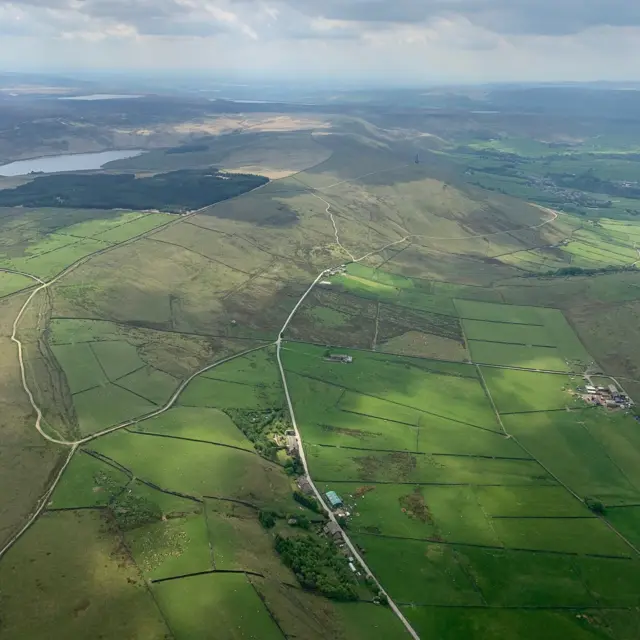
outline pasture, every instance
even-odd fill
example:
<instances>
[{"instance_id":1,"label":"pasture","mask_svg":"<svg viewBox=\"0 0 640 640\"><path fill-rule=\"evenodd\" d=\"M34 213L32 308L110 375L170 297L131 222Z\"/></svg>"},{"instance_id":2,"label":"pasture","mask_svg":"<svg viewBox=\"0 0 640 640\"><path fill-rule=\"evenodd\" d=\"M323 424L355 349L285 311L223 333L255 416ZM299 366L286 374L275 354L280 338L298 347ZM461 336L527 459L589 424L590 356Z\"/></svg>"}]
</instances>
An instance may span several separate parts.
<instances>
[{"instance_id":1,"label":"pasture","mask_svg":"<svg viewBox=\"0 0 640 640\"><path fill-rule=\"evenodd\" d=\"M138 527L124 533L124 538L136 563L147 580L159 580L187 574L213 570L213 564L210 550L206 523L202 511L189 513L193 506L189 501L184 501L186 513L181 511L168 514L165 519Z\"/></svg>"},{"instance_id":2,"label":"pasture","mask_svg":"<svg viewBox=\"0 0 640 640\"><path fill-rule=\"evenodd\" d=\"M244 571L261 574L272 580L291 584L295 584L295 576L281 561L274 549L273 536L265 531L258 519L257 512L246 509L233 514L221 509L219 504L213 501L207 500L206 505L207 526L214 567L217 571Z\"/></svg>"},{"instance_id":3,"label":"pasture","mask_svg":"<svg viewBox=\"0 0 640 640\"><path fill-rule=\"evenodd\" d=\"M333 384L349 391L363 394L376 400L383 400L403 408L424 413L432 413L463 422L483 426L495 424L495 418L485 399L484 392L474 368L468 365L399 357L390 355L355 352L353 362L347 365L325 361L325 348L287 343L283 352L284 367L293 373Z\"/></svg>"},{"instance_id":4,"label":"pasture","mask_svg":"<svg viewBox=\"0 0 640 640\"><path fill-rule=\"evenodd\" d=\"M515 436L535 456L560 479L581 497L595 496L607 503L616 504L627 501L632 502L640 497L637 467L633 462L640 450L637 440L635 422L630 418L607 421L607 415L596 409L586 409L582 411L562 411L540 412L523 415L503 415L502 419L507 431ZM606 424L608 429L602 428Z\"/></svg>"},{"instance_id":5,"label":"pasture","mask_svg":"<svg viewBox=\"0 0 640 640\"><path fill-rule=\"evenodd\" d=\"M8 640L17 640L43 638L103 637L107 640L129 637L152 640L165 637L169 631L147 587L111 524L100 511L87 511L46 513L0 563L0 578L3 584L11 584L11 589L3 593L3 619L2 636Z\"/></svg>"},{"instance_id":6,"label":"pasture","mask_svg":"<svg viewBox=\"0 0 640 640\"><path fill-rule=\"evenodd\" d=\"M196 408L177 406L158 416L137 423L131 428L139 432L206 442L214 442L253 451L253 445L227 415L219 409L203 408Z\"/></svg>"},{"instance_id":7,"label":"pasture","mask_svg":"<svg viewBox=\"0 0 640 640\"><path fill-rule=\"evenodd\" d=\"M182 579L157 583L152 586L157 601L177 640L188 640L192 638L210 638L214 640L249 640L253 638L268 640L282 640L282 634L264 606L259 596L244 574L210 574L206 575L186 577Z\"/></svg>"},{"instance_id":8,"label":"pasture","mask_svg":"<svg viewBox=\"0 0 640 640\"><path fill-rule=\"evenodd\" d=\"M34 285L34 281L27 277L11 273L0 272L0 298L1 298Z\"/></svg>"},{"instance_id":9,"label":"pasture","mask_svg":"<svg viewBox=\"0 0 640 640\"><path fill-rule=\"evenodd\" d=\"M207 496L244 500L262 507L285 508L293 505L290 482L280 467L263 459L253 452L224 446L187 441L168 437L157 437L139 432L131 433L122 431L104 437L91 443L90 447L99 453L115 460L139 478L165 489L200 498Z\"/></svg>"},{"instance_id":10,"label":"pasture","mask_svg":"<svg viewBox=\"0 0 640 640\"><path fill-rule=\"evenodd\" d=\"M484 380L500 414L523 413L534 411L546 411L557 410L580 406L581 402L577 401L572 392L579 383L568 375L485 367L480 367Z\"/></svg>"},{"instance_id":11,"label":"pasture","mask_svg":"<svg viewBox=\"0 0 640 640\"><path fill-rule=\"evenodd\" d=\"M576 622L576 612L511 610L506 609L498 611L480 608L472 609L461 607L457 608L415 607L407 606L402 610L422 637L437 637L442 640L455 640L459 638L510 637L522 640L538 640L540 629L544 629L546 640L597 640L603 638L599 625L593 618L589 617L590 622L580 619ZM608 627L605 616L598 618L604 629Z\"/></svg>"},{"instance_id":12,"label":"pasture","mask_svg":"<svg viewBox=\"0 0 640 640\"><path fill-rule=\"evenodd\" d=\"M129 476L121 470L107 464L81 451L73 457L54 493L48 505L48 509L66 509L105 506L126 487L130 480Z\"/></svg>"}]
</instances>

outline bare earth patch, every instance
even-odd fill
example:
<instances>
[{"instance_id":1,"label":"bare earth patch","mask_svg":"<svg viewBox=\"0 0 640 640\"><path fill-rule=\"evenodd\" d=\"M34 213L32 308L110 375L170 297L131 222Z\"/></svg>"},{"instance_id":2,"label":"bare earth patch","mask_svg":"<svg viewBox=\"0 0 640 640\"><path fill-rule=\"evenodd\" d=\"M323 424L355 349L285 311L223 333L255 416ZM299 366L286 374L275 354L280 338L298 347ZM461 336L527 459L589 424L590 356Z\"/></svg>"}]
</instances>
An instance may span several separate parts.
<instances>
[{"instance_id":1,"label":"bare earth patch","mask_svg":"<svg viewBox=\"0 0 640 640\"><path fill-rule=\"evenodd\" d=\"M299 116L264 114L253 114L249 117L237 116L225 116L212 118L197 122L188 122L177 125L174 131L186 134L195 133L218 134L241 130L258 132L263 131L293 131L311 129L326 129L332 127L329 122L311 117Z\"/></svg>"}]
</instances>

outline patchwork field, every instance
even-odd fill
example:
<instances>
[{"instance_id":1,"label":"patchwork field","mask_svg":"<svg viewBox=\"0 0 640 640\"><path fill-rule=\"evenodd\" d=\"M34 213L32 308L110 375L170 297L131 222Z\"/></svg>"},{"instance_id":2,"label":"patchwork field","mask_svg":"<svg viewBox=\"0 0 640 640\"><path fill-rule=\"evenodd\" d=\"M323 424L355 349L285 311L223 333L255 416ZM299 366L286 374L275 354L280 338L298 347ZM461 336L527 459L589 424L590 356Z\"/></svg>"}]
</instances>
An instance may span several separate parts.
<instances>
[{"instance_id":1,"label":"patchwork field","mask_svg":"<svg viewBox=\"0 0 640 640\"><path fill-rule=\"evenodd\" d=\"M637 223L560 214L472 185L422 138L405 141L360 121L349 132L338 123L323 133L229 136L153 151L118 165L149 173L216 166L235 171L263 167L274 179L259 190L184 217L142 212L52 209L0 209L0 266L49 280L77 261L83 262L35 298L18 329L26 354L26 378L43 410L44 433L79 444L39 519L0 561L1 605L0 635L4 638L114 638L362 640L409 638L400 621L356 566L322 533L326 518L294 482L304 470L291 451L289 414L273 342L302 294L323 268L346 265L314 287L283 333L280 353L310 473L320 492L336 491L345 503L340 522L381 584L422 638L466 639L636 640L640 604L639 425L629 412L587 407L575 394L586 370L635 386L634 333L637 322ZM42 442L21 379L11 330L32 278L0 271L2 479L12 488L9 507L1 511L0 532L7 537L18 529L55 475L65 448ZM339 591L342 569L354 591ZM332 361L330 355L350 355L350 363ZM415 164L416 145L428 160Z\"/></svg>"},{"instance_id":2,"label":"patchwork field","mask_svg":"<svg viewBox=\"0 0 640 640\"><path fill-rule=\"evenodd\" d=\"M440 637L454 637L465 628L471 637L506 637L525 628L529 615L543 616L549 637L600 638L600 624L593 621L581 626L552 611L565 608L579 610L638 606L636 579L640 558L633 542L634 510L614 506L639 500L635 468L631 463L640 453L640 442L632 418L583 406L573 393L581 379L570 373L592 361L559 311L456 299L455 303L474 362L482 362L481 367L419 358L398 358L361 350L342 350L354 358L350 365L325 361L326 349L288 342L283 349L283 359L311 473L321 491L337 491L349 515L347 529L370 566L421 634L433 633L442 617L454 626ZM533 359L524 349L553 349L555 359ZM479 360L478 345L487 345L491 359ZM595 501L611 506L597 513L587 506ZM521 347L522 353L502 348Z\"/></svg>"}]
</instances>

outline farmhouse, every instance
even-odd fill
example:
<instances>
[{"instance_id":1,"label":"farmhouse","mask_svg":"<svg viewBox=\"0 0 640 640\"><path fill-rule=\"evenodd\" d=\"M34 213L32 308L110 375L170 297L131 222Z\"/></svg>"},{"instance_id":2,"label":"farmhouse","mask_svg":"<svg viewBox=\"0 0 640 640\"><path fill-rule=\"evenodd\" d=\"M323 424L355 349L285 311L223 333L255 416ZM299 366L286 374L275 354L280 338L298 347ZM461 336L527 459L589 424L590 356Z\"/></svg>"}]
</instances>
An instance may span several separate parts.
<instances>
[{"instance_id":1,"label":"farmhouse","mask_svg":"<svg viewBox=\"0 0 640 640\"><path fill-rule=\"evenodd\" d=\"M330 362L353 363L353 357L345 354L329 354L325 359Z\"/></svg>"},{"instance_id":2,"label":"farmhouse","mask_svg":"<svg viewBox=\"0 0 640 640\"><path fill-rule=\"evenodd\" d=\"M298 487L304 494L309 495L313 495L313 489L311 484L307 476L300 476L296 481Z\"/></svg>"},{"instance_id":3,"label":"farmhouse","mask_svg":"<svg viewBox=\"0 0 640 640\"><path fill-rule=\"evenodd\" d=\"M339 525L335 522L331 521L325 525L323 529L324 533L328 536L335 539L341 535L341 531Z\"/></svg>"},{"instance_id":4,"label":"farmhouse","mask_svg":"<svg viewBox=\"0 0 640 640\"><path fill-rule=\"evenodd\" d=\"M343 502L341 498L337 494L335 491L328 491L325 495L330 504L332 508L336 508L342 506Z\"/></svg>"}]
</instances>

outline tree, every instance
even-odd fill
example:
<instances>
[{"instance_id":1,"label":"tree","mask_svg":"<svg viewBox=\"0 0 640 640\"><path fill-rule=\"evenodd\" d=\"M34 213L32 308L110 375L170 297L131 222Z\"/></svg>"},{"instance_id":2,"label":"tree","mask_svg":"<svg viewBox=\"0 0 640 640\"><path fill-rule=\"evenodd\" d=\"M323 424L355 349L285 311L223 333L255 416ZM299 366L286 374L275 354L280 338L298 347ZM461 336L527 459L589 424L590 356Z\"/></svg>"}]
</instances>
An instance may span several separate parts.
<instances>
[{"instance_id":1,"label":"tree","mask_svg":"<svg viewBox=\"0 0 640 640\"><path fill-rule=\"evenodd\" d=\"M273 511L261 510L259 514L259 520L262 525L265 529L269 529L275 526L277 514Z\"/></svg>"},{"instance_id":2,"label":"tree","mask_svg":"<svg viewBox=\"0 0 640 640\"><path fill-rule=\"evenodd\" d=\"M606 511L606 507L601 501L595 498L591 497L586 497L585 502L586 506L593 512L599 515L604 515Z\"/></svg>"},{"instance_id":3,"label":"tree","mask_svg":"<svg viewBox=\"0 0 640 640\"><path fill-rule=\"evenodd\" d=\"M293 496L294 500L306 507L318 513L322 511L318 502L316 498L309 496L298 490L295 490Z\"/></svg>"}]
</instances>

